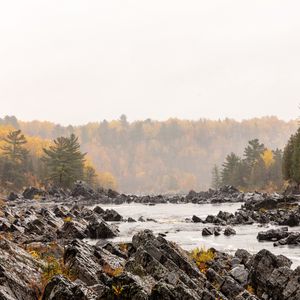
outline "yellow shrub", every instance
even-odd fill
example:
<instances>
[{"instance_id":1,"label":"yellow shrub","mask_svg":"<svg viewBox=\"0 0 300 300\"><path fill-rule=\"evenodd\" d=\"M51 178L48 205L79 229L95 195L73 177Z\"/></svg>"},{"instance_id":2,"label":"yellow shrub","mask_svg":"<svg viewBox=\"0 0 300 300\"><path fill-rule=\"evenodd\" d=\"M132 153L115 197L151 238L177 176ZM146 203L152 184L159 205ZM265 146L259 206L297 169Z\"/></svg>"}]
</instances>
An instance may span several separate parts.
<instances>
[{"instance_id":1,"label":"yellow shrub","mask_svg":"<svg viewBox=\"0 0 300 300\"><path fill-rule=\"evenodd\" d=\"M73 220L72 217L66 217L66 219L65 217L63 221L66 223L69 222L73 222L71 221Z\"/></svg>"},{"instance_id":2,"label":"yellow shrub","mask_svg":"<svg viewBox=\"0 0 300 300\"><path fill-rule=\"evenodd\" d=\"M115 296L119 297L121 294L123 290L123 287L120 285L113 285L112 288L114 292Z\"/></svg>"},{"instance_id":3,"label":"yellow shrub","mask_svg":"<svg viewBox=\"0 0 300 300\"><path fill-rule=\"evenodd\" d=\"M206 273L207 269L207 262L211 261L215 258L215 254L213 251L209 250L207 250L204 248L199 249L198 247L191 252L191 256L192 258L195 262L199 269L202 273Z\"/></svg>"},{"instance_id":4,"label":"yellow shrub","mask_svg":"<svg viewBox=\"0 0 300 300\"><path fill-rule=\"evenodd\" d=\"M247 289L247 290L250 294L254 294L254 288L250 285L248 285L246 289Z\"/></svg>"}]
</instances>

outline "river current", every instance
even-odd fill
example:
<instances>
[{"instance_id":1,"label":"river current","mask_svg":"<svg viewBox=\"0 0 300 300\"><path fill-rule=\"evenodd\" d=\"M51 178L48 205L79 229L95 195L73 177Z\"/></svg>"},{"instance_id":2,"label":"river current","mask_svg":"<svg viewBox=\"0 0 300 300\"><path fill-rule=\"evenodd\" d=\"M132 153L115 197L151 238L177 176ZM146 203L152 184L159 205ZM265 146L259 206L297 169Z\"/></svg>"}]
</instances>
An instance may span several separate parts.
<instances>
[{"instance_id":1,"label":"river current","mask_svg":"<svg viewBox=\"0 0 300 300\"><path fill-rule=\"evenodd\" d=\"M156 221L138 222L131 223L125 222L117 222L120 231L120 235L112 240L115 242L126 242L131 241L132 236L137 232L144 229L151 229L155 234L162 233L166 234L166 239L176 242L186 250L190 250L197 247L203 247L208 248L213 247L218 250L227 252L233 254L237 249L241 248L245 249L254 254L263 249L267 249L277 255L281 254L286 256L293 261L293 268L300 265L300 247L282 246L278 247L274 247L272 242L259 242L256 237L258 232L277 227L275 226L262 227L259 224L234 226L237 234L232 236L227 237L222 234L219 236L212 236L204 237L201 233L203 228L209 226L214 226L211 224L194 223L185 219L190 219L195 215L204 219L210 214L215 215L221 210L233 213L240 208L242 203L203 204L157 204L153 206L131 203L132 204L110 205L100 205L104 209L114 209L125 218L131 217L137 220L141 217L154 219ZM300 227L292 227L289 231L299 231Z\"/></svg>"}]
</instances>

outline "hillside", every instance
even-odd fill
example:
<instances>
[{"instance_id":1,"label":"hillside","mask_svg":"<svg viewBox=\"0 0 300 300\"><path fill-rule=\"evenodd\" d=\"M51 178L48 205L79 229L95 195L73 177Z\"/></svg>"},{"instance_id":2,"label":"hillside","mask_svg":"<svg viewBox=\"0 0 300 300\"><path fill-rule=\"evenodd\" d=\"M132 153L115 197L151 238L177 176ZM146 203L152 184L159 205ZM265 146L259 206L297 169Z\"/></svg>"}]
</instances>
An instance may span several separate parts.
<instances>
[{"instance_id":1,"label":"hillside","mask_svg":"<svg viewBox=\"0 0 300 300\"><path fill-rule=\"evenodd\" d=\"M99 171L109 171L117 178L119 190L127 193L185 191L192 189L199 190L209 188L211 181L211 171L214 164L221 164L228 153L233 152L241 155L245 146L250 139L257 138L269 148L283 148L291 134L296 131L298 125L297 121L286 122L274 117L267 117L247 120L239 122L234 120L228 119L216 121L202 119L195 121L172 119L162 122L148 120L129 123L123 115L119 120L91 123L81 126L69 126L65 127L49 122L42 122L38 121L26 122L20 121L13 117L2 118L1 123L19 128L26 134L47 139L52 139L62 135L68 135L73 132L78 135L82 146L82 150L88 152L94 164Z\"/></svg>"}]
</instances>

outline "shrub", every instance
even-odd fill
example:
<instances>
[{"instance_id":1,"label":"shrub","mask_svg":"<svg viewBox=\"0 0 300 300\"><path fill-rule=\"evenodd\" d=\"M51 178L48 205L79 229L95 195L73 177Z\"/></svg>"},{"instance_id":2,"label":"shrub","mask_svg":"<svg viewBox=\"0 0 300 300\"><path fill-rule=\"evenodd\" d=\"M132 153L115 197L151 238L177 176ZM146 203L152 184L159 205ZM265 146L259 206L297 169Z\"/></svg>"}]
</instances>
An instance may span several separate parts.
<instances>
[{"instance_id":1,"label":"shrub","mask_svg":"<svg viewBox=\"0 0 300 300\"><path fill-rule=\"evenodd\" d=\"M202 273L206 273L206 272L208 268L207 263L215 258L215 254L211 249L207 250L204 248L199 249L198 247L191 252L191 256L192 258L195 262L199 269Z\"/></svg>"},{"instance_id":2,"label":"shrub","mask_svg":"<svg viewBox=\"0 0 300 300\"><path fill-rule=\"evenodd\" d=\"M66 217L62 220L66 223L69 222L72 222L72 217L68 216L70 217Z\"/></svg>"},{"instance_id":3,"label":"shrub","mask_svg":"<svg viewBox=\"0 0 300 300\"><path fill-rule=\"evenodd\" d=\"M114 291L115 296L120 297L122 293L123 289L123 286L119 285L112 285L113 293Z\"/></svg>"}]
</instances>

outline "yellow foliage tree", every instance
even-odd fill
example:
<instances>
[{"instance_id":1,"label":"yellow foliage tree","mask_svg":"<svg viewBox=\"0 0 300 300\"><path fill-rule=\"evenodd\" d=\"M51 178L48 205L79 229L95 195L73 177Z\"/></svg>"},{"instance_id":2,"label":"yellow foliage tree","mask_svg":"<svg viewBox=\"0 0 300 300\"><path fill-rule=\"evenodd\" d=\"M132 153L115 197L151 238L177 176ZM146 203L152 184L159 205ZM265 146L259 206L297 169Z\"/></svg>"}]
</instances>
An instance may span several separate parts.
<instances>
[{"instance_id":1,"label":"yellow foliage tree","mask_svg":"<svg viewBox=\"0 0 300 300\"><path fill-rule=\"evenodd\" d=\"M261 156L267 169L271 167L270 166L274 163L274 159L272 150L268 149L266 149Z\"/></svg>"}]
</instances>

